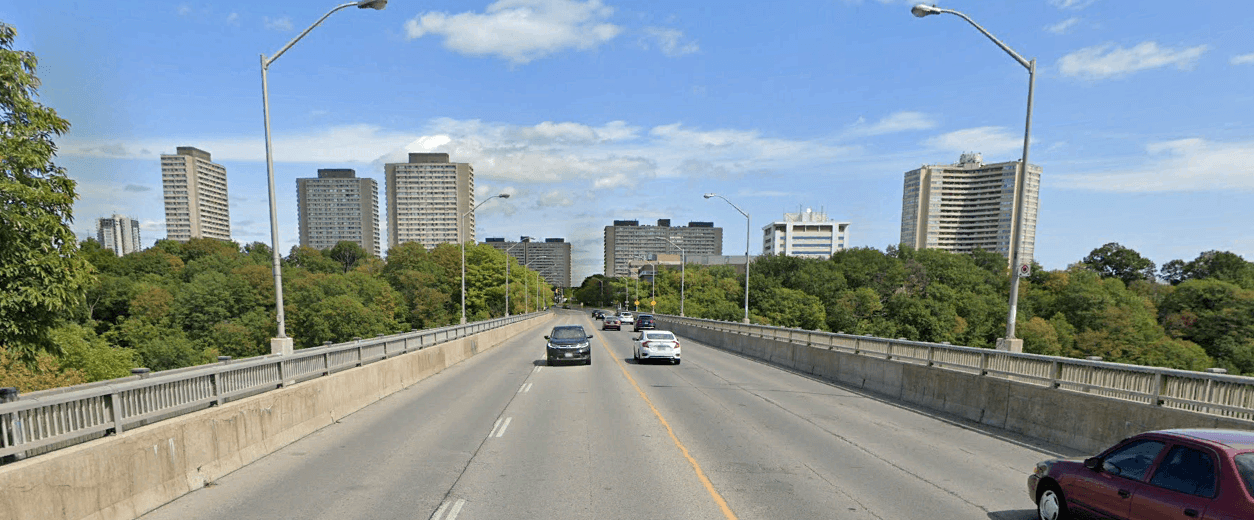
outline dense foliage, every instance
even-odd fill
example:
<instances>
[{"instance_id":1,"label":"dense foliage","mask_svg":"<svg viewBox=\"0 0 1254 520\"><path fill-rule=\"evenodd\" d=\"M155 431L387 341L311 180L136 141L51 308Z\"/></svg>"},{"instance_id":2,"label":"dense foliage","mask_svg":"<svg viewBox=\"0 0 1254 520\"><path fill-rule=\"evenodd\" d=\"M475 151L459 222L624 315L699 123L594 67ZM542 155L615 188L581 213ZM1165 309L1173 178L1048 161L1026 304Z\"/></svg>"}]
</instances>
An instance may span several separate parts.
<instances>
[{"instance_id":1,"label":"dense foliage","mask_svg":"<svg viewBox=\"0 0 1254 520\"><path fill-rule=\"evenodd\" d=\"M33 358L38 351L58 350L48 333L50 329L80 298L92 274L78 253L75 235L70 228L76 183L52 162L56 149L54 138L68 131L69 123L36 100L39 81L36 75L37 60L31 52L12 50L17 30L0 22L0 289L0 345L20 357Z\"/></svg>"},{"instance_id":2,"label":"dense foliage","mask_svg":"<svg viewBox=\"0 0 1254 520\"><path fill-rule=\"evenodd\" d=\"M95 274L85 293L57 323L45 331L58 348L40 350L23 360L18 353L0 349L0 386L17 386L24 392L46 387L125 376L133 366L164 370L214 361L218 355L250 357L269 353L269 339L277 333L270 247L256 242L241 249L237 243L195 238L189 242L160 241L147 250L119 257L93 240L84 241L78 250ZM456 324L460 320L461 256L459 246L447 243L430 250L411 242L390 250L387 262L370 256L354 243L343 242L326 251L295 247L282 262L287 332L301 348L377 335ZM467 246L467 317L471 322L504 315L505 254L487 245ZM538 296L544 306L551 306L553 290L546 284L537 289L538 274L510 258L510 314L535 309Z\"/></svg>"},{"instance_id":3,"label":"dense foliage","mask_svg":"<svg viewBox=\"0 0 1254 520\"><path fill-rule=\"evenodd\" d=\"M1197 370L1217 366L1235 373L1254 374L1254 265L1231 252L1205 252L1192 261L1175 260L1164 265L1159 277L1170 283L1157 283L1153 263L1129 248L1113 243L1101 246L1065 270L1046 271L1036 265L1031 276L1021 280L1016 329L1028 352L1075 357L1100 356L1109 361ZM1004 256L977 250L971 255L890 247L886 252L865 248L842 251L825 260L768 255L755 261L750 268L750 319L756 323L992 348L1005 331L1010 278ZM729 267L688 265L684 276L679 269L662 269L657 279L657 313L680 314L680 277L685 278L684 315L739 322L743 315L743 275ZM636 299L635 281L594 275L575 290L575 299L592 306L613 308ZM647 279L641 284L640 310L648 311L652 286Z\"/></svg>"}]
</instances>

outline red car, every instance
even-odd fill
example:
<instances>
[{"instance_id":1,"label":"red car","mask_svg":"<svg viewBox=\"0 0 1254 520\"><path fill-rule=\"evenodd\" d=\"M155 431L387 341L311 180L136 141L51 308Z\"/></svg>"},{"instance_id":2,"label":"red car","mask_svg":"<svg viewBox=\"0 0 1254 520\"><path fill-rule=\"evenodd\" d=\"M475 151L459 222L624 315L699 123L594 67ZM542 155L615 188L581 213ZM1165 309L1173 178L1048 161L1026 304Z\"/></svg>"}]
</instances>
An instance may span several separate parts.
<instances>
[{"instance_id":1,"label":"red car","mask_svg":"<svg viewBox=\"0 0 1254 520\"><path fill-rule=\"evenodd\" d=\"M1039 519L1058 520L1069 518L1152 519L1196 518L1207 520L1254 519L1254 431L1210 429L1177 429L1146 432L1124 440L1095 457L1082 460L1052 460L1038 463L1027 483L1030 497L1037 503Z\"/></svg>"}]
</instances>

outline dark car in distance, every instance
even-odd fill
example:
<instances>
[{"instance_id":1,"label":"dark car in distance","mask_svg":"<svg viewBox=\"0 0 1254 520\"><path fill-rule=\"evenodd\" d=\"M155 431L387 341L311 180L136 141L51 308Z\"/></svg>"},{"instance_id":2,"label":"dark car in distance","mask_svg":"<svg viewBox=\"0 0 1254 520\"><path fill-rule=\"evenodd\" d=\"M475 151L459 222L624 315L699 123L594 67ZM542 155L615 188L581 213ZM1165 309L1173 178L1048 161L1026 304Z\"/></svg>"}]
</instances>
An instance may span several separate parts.
<instances>
[{"instance_id":1,"label":"dark car in distance","mask_svg":"<svg viewBox=\"0 0 1254 520\"><path fill-rule=\"evenodd\" d=\"M604 311L600 310L593 310L591 313L591 317L598 320L603 319L605 314Z\"/></svg>"},{"instance_id":2,"label":"dark car in distance","mask_svg":"<svg viewBox=\"0 0 1254 520\"><path fill-rule=\"evenodd\" d=\"M634 331L648 330L652 330L656 329L654 316L647 314L639 314L634 324Z\"/></svg>"},{"instance_id":3,"label":"dark car in distance","mask_svg":"<svg viewBox=\"0 0 1254 520\"><path fill-rule=\"evenodd\" d=\"M1038 463L1027 481L1029 495L1037 503L1038 515L1042 520L1058 520L1072 518L1154 519L1195 518L1206 520L1233 520L1254 518L1254 431L1215 429L1176 429L1145 432L1124 440L1096 456L1083 460L1049 460Z\"/></svg>"},{"instance_id":4,"label":"dark car in distance","mask_svg":"<svg viewBox=\"0 0 1254 520\"><path fill-rule=\"evenodd\" d=\"M565 361L580 362L591 365L591 353L590 340L594 336L586 334L582 326L574 325L554 327L549 335L545 335L547 364L552 366L558 361Z\"/></svg>"}]
</instances>

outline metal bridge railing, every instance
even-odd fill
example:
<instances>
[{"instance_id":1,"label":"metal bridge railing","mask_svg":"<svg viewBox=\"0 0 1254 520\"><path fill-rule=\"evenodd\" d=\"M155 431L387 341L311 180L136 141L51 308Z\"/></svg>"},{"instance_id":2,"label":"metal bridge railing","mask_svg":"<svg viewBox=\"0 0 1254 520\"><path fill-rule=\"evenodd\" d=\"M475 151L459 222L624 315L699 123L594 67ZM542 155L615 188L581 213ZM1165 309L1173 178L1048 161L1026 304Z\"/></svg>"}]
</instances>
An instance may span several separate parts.
<instances>
[{"instance_id":1,"label":"metal bridge railing","mask_svg":"<svg viewBox=\"0 0 1254 520\"><path fill-rule=\"evenodd\" d=\"M964 372L1042 386L1245 420L1254 420L1254 377L1141 366L1093 360L1010 352L997 350L893 339L680 317L671 315L656 315L658 319L688 326L770 339L790 343Z\"/></svg>"},{"instance_id":2,"label":"metal bridge railing","mask_svg":"<svg viewBox=\"0 0 1254 520\"><path fill-rule=\"evenodd\" d=\"M288 384L322 376L533 318L544 313L530 313L461 325L416 331L298 350L289 356L268 355L232 361L225 357L223 362L27 394L13 401L0 404L0 460L44 453L232 400L280 388Z\"/></svg>"}]
</instances>

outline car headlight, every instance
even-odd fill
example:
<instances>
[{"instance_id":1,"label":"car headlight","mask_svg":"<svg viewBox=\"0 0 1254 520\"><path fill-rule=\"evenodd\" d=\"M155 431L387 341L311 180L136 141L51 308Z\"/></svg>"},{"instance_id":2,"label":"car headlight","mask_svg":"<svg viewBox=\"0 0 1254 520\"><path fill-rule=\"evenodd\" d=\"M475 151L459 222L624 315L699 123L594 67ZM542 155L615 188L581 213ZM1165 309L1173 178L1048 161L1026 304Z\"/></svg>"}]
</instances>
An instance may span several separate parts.
<instances>
[{"instance_id":1,"label":"car headlight","mask_svg":"<svg viewBox=\"0 0 1254 520\"><path fill-rule=\"evenodd\" d=\"M582 342L577 345L578 348L589 348L590 344L589 342Z\"/></svg>"},{"instance_id":2,"label":"car headlight","mask_svg":"<svg viewBox=\"0 0 1254 520\"><path fill-rule=\"evenodd\" d=\"M546 343L546 348L553 348L553 345L550 343Z\"/></svg>"}]
</instances>

